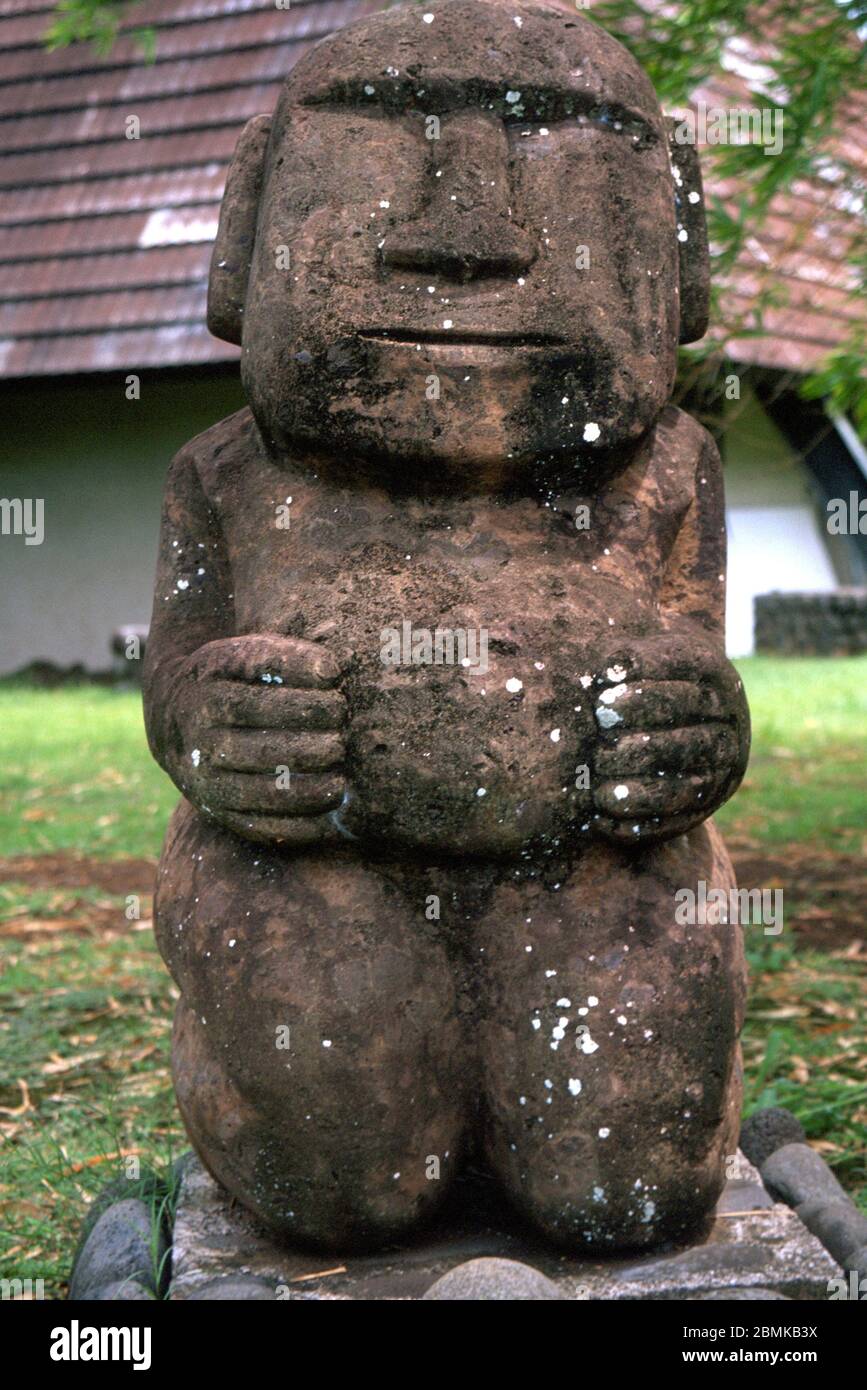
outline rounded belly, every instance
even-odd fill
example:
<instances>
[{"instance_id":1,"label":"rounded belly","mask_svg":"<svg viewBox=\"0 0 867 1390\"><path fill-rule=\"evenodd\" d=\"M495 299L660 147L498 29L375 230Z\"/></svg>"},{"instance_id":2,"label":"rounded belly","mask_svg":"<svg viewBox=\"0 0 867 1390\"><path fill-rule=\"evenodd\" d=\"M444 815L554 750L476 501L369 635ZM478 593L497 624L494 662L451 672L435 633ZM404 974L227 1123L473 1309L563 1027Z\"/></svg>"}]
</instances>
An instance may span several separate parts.
<instances>
[{"instance_id":1,"label":"rounded belly","mask_svg":"<svg viewBox=\"0 0 867 1390\"><path fill-rule=\"evenodd\" d=\"M388 667L351 702L352 715L348 736L348 780L351 794L343 818L346 828L361 839L453 853L512 854L531 842L563 835L588 808L578 769L590 759L591 708L577 712L570 685L557 686L532 660L488 652L487 669L425 664Z\"/></svg>"}]
</instances>

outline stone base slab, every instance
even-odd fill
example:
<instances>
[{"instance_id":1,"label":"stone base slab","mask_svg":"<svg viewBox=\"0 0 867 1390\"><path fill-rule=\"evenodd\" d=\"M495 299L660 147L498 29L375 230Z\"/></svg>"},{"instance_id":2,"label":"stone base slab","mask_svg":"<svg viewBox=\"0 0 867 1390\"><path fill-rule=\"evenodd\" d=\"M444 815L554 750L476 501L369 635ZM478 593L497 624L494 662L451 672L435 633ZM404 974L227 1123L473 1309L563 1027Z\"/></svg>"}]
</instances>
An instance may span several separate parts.
<instances>
[{"instance_id":1,"label":"stone base slab","mask_svg":"<svg viewBox=\"0 0 867 1390\"><path fill-rule=\"evenodd\" d=\"M463 1210L420 1241L372 1255L329 1256L281 1247L220 1189L192 1153L185 1161L174 1227L171 1299L208 1299L419 1300L437 1279L464 1262L489 1255L528 1263L552 1280L563 1298L600 1300L746 1298L826 1299L829 1279L839 1276L838 1266L790 1208L772 1202L757 1172L740 1153L734 1176L727 1184L705 1239L687 1249L606 1260L560 1254L508 1219L494 1220L483 1195L480 1204L464 1199ZM483 1214L474 1219L468 1213L480 1208Z\"/></svg>"}]
</instances>

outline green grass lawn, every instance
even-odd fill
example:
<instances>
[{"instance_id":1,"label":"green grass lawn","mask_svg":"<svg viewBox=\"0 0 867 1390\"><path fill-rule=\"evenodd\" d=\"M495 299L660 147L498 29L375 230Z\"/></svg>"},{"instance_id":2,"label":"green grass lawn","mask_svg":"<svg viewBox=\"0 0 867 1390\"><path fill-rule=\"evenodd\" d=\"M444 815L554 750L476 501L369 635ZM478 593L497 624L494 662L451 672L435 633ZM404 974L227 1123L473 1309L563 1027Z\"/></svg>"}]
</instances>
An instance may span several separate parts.
<instances>
[{"instance_id":1,"label":"green grass lawn","mask_svg":"<svg viewBox=\"0 0 867 1390\"><path fill-rule=\"evenodd\" d=\"M176 789L150 756L145 739L139 694L94 686L68 687L55 690L37 690L0 682L0 844L4 855L49 853L60 849L104 857L152 857L158 855L167 818L178 797Z\"/></svg>"},{"instance_id":2,"label":"green grass lawn","mask_svg":"<svg viewBox=\"0 0 867 1390\"><path fill-rule=\"evenodd\" d=\"M721 828L754 835L767 845L807 842L862 854L867 833L867 793L865 773L867 762L867 656L843 659L753 657L736 663L743 677L752 713L753 747L748 773L738 794L716 815Z\"/></svg>"},{"instance_id":3,"label":"green grass lawn","mask_svg":"<svg viewBox=\"0 0 867 1390\"><path fill-rule=\"evenodd\" d=\"M83 1213L102 1183L136 1160L164 1172L186 1143L173 1100L169 1068L170 1028L176 992L156 952L149 921L148 865L131 861L155 860L176 791L148 756L137 694L87 686L47 691L0 683L0 844L4 856L28 856L0 876L0 1275L45 1279L47 1296L61 1296ZM752 976L750 1011L744 1037L748 1105L782 1103L794 1110L849 1190L867 1208L867 1030L864 991L866 953L856 933L821 949L798 928L862 920L863 880L852 867L867 838L864 753L867 742L867 658L832 661L754 658L740 663L753 713L754 751L745 786L718 816L733 849L786 891L786 929L779 938L747 930ZM79 869L71 856L92 857Z\"/></svg>"}]
</instances>

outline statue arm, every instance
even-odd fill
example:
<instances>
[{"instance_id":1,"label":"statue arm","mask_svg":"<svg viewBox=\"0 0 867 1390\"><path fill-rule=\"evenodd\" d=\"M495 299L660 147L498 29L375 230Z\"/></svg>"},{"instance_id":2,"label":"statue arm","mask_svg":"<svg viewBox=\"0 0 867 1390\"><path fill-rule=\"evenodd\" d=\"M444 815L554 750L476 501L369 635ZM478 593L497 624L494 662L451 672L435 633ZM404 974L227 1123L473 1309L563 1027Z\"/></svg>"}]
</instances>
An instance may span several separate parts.
<instances>
[{"instance_id":1,"label":"statue arm","mask_svg":"<svg viewBox=\"0 0 867 1390\"><path fill-rule=\"evenodd\" d=\"M153 756L183 792L188 789L180 762L182 750L176 718L176 697L187 659L207 644L234 634L234 611L231 593L231 576L219 522L207 500L190 448L183 448L171 463L164 496L152 616L144 663L143 686L145 728Z\"/></svg>"},{"instance_id":2,"label":"statue arm","mask_svg":"<svg viewBox=\"0 0 867 1390\"><path fill-rule=\"evenodd\" d=\"M746 769L750 739L749 716L742 681L725 654L725 579L726 545L722 468L716 444L703 429L690 462L690 499L673 544L659 590L660 631L626 643L610 656L610 664L623 667L622 685L603 717L612 722L602 730L595 763L597 828L604 837L634 843L670 838L702 823L735 792Z\"/></svg>"},{"instance_id":3,"label":"statue arm","mask_svg":"<svg viewBox=\"0 0 867 1390\"><path fill-rule=\"evenodd\" d=\"M338 689L339 666L321 645L275 632L236 632L231 569L220 524L202 486L193 455L183 450L173 463L166 490L152 620L144 671L144 719L152 753L180 790L204 815L249 840L302 844L340 837L332 816L346 795L341 731L346 715L345 702Z\"/></svg>"}]
</instances>

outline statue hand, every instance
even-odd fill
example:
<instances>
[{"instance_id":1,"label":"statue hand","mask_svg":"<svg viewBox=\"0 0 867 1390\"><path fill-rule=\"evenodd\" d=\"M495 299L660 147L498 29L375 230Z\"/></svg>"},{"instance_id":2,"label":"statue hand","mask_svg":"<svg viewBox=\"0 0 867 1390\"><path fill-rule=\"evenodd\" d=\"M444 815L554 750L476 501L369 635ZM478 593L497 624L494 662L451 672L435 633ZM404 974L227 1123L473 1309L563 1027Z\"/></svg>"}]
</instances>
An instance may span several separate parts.
<instances>
[{"instance_id":1,"label":"statue hand","mask_svg":"<svg viewBox=\"0 0 867 1390\"><path fill-rule=\"evenodd\" d=\"M175 749L176 779L187 797L204 813L247 839L301 844L340 838L332 816L344 800L347 791L341 768L345 752L340 731L347 713L344 698L335 686L340 672L334 659L317 643L275 634L255 634L211 641L192 655L182 669L175 693L174 727L179 747Z\"/></svg>"},{"instance_id":2,"label":"statue hand","mask_svg":"<svg viewBox=\"0 0 867 1390\"><path fill-rule=\"evenodd\" d=\"M598 831L607 838L638 843L684 833L709 817L734 791L745 771L749 747L749 718L741 681L725 656L700 639L672 632L625 642L605 664L595 704L599 738L592 781Z\"/></svg>"}]
</instances>

